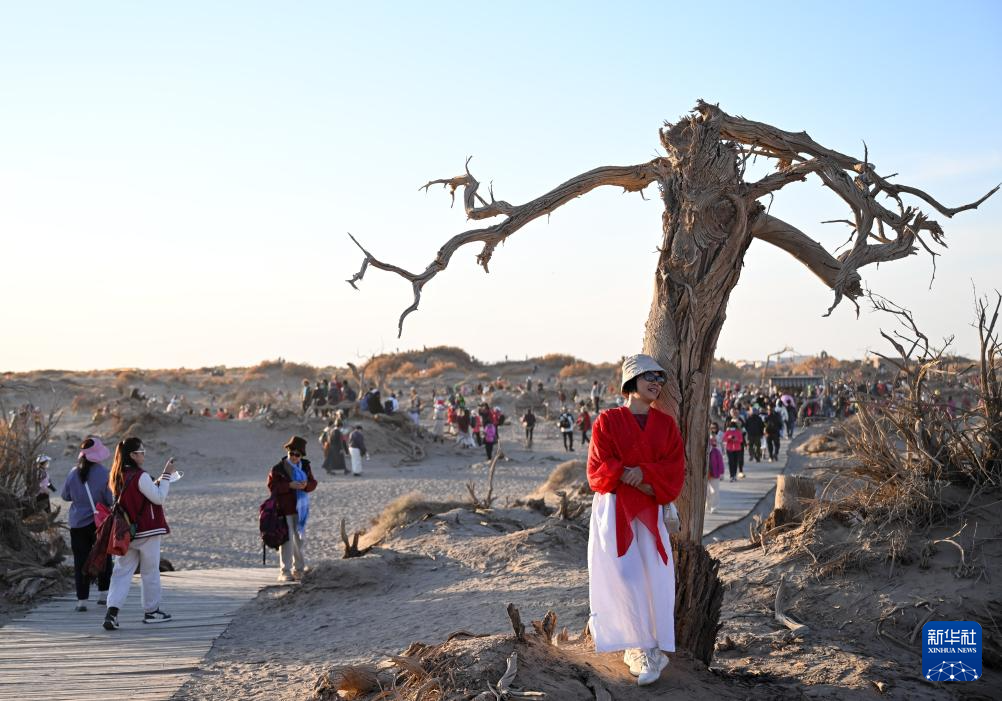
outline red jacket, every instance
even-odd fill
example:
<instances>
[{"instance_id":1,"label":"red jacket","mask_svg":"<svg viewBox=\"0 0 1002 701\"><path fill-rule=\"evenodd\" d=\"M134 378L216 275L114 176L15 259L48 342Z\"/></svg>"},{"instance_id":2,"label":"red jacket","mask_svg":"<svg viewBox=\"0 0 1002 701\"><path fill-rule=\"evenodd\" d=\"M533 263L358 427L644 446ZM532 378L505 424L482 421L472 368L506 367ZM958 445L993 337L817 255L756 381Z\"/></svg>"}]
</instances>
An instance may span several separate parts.
<instances>
[{"instance_id":1,"label":"red jacket","mask_svg":"<svg viewBox=\"0 0 1002 701\"><path fill-rule=\"evenodd\" d=\"M170 529L165 517L163 506L150 502L139 489L139 479L145 472L138 468L126 468L124 473L125 481L125 489L119 502L136 528L135 538L139 538L170 533Z\"/></svg>"},{"instance_id":2,"label":"red jacket","mask_svg":"<svg viewBox=\"0 0 1002 701\"><path fill-rule=\"evenodd\" d=\"M648 412L645 428L642 430L628 407L618 407L601 413L594 423L588 458L587 471L590 486L596 493L616 493L616 530L618 556L626 554L633 539L632 521L638 518L656 539L658 552L667 564L667 553L660 538L658 523L658 505L665 505L675 500L681 492L685 475L684 445L678 426L672 417L654 408ZM651 486L655 492L652 497L620 481L626 466L640 468L643 474L643 482Z\"/></svg>"},{"instance_id":3,"label":"red jacket","mask_svg":"<svg viewBox=\"0 0 1002 701\"><path fill-rule=\"evenodd\" d=\"M291 471L287 466L284 458L269 471L267 482L268 488L276 498L281 515L297 515L296 491L289 486L291 482ZM306 492L312 492L317 486L317 482L313 476L309 461L303 457L301 464L307 476Z\"/></svg>"}]
</instances>

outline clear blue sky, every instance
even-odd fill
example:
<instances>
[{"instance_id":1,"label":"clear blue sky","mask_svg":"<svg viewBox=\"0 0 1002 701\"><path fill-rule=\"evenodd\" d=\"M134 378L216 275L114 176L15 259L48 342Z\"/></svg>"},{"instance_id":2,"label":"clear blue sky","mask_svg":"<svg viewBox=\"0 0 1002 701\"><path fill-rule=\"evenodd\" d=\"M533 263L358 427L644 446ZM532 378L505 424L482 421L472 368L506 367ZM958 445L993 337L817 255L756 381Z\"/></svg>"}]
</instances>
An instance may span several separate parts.
<instances>
[{"instance_id":1,"label":"clear blue sky","mask_svg":"<svg viewBox=\"0 0 1002 701\"><path fill-rule=\"evenodd\" d=\"M398 342L395 321L411 297L405 281L373 270L355 293L345 282L361 263L347 230L377 254L411 269L423 269L445 239L468 225L443 191L417 192L425 180L459 174L467 154L474 173L506 200L519 203L597 165L638 163L659 154L657 127L686 113L702 97L726 110L792 130L804 130L829 147L860 155L864 138L878 167L953 204L977 198L1002 179L1001 3L720 3L703 8L690 3L470 3L56 2L0 4L0 229L4 266L0 369L238 365L270 357L339 364L383 350L453 343L487 359L562 351L592 360L612 359L639 348L650 297L661 210L658 198L597 191L517 233L494 257L489 277L475 266L473 246L429 285ZM830 319L821 319L832 294L798 263L766 244L754 243L731 303L717 355L753 359L783 347L855 357L879 345L880 319L843 304ZM931 337L958 333L960 350L971 352L971 281L985 291L1002 281L1001 196L976 211L943 222L950 243L931 291L928 255L863 271L871 288L914 309ZM844 206L815 180L781 191L771 208L834 249L849 231L819 221L847 216Z\"/></svg>"}]
</instances>

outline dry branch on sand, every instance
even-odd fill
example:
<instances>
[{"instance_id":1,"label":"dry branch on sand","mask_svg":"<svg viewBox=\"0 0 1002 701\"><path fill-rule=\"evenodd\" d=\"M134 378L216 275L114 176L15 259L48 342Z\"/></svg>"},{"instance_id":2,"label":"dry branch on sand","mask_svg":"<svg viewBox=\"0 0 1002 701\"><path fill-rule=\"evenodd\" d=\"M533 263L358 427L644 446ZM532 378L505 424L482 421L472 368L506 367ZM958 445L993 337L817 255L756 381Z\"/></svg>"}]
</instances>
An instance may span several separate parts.
<instances>
[{"instance_id":1,"label":"dry branch on sand","mask_svg":"<svg viewBox=\"0 0 1002 701\"><path fill-rule=\"evenodd\" d=\"M979 578L988 575L983 566L974 563L963 546L950 537L928 541L918 552L911 543L913 535L944 524L965 521L968 507L984 492L1002 487L999 440L1002 430L1002 405L998 404L997 362L1002 357L995 327L1002 296L998 296L993 309L986 300L978 299L976 324L983 348L972 410L958 410L936 401L928 386L932 379L949 376L943 348L934 348L919 328L911 312L880 298L872 297L876 309L894 316L903 328L881 334L897 350L897 356L882 356L899 370L894 394L890 399L858 401L851 428L842 431L842 436L854 461L820 489L817 499L808 499L802 514L777 498L777 509L751 533L752 541L764 547L771 536L784 541L788 553L810 557L813 574L822 579L879 562L888 562L892 575L897 565L926 561L936 545L949 545L960 552L954 576ZM962 489L960 500L946 494ZM970 549L976 548L976 535L971 535Z\"/></svg>"},{"instance_id":2,"label":"dry branch on sand","mask_svg":"<svg viewBox=\"0 0 1002 701\"><path fill-rule=\"evenodd\" d=\"M35 460L57 424L58 416L54 411L37 427L17 418L8 423L5 412L0 411L5 416L0 421L0 576L7 599L18 602L28 602L43 592L66 583L66 573L58 566L65 558L67 549L58 520L60 508L48 512L37 499L40 476Z\"/></svg>"}]
</instances>

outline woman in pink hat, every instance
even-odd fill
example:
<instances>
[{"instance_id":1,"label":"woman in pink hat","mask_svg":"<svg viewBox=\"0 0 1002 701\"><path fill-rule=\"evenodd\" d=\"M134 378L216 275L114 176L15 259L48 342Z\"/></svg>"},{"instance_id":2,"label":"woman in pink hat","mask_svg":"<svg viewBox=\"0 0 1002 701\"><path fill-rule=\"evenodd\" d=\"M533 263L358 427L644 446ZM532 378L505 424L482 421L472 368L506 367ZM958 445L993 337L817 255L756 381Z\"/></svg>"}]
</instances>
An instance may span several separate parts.
<instances>
[{"instance_id":1,"label":"woman in pink hat","mask_svg":"<svg viewBox=\"0 0 1002 701\"><path fill-rule=\"evenodd\" d=\"M63 500L71 502L68 515L77 599L76 612L86 611L91 579L82 571L95 541L96 530L95 517L98 502L110 507L114 504L114 498L109 487L109 469L102 464L110 456L110 452L98 438L91 436L82 442L76 465L69 473L64 483L61 495ZM106 605L112 570L111 556L109 556L104 571L98 578L98 605Z\"/></svg>"}]
</instances>

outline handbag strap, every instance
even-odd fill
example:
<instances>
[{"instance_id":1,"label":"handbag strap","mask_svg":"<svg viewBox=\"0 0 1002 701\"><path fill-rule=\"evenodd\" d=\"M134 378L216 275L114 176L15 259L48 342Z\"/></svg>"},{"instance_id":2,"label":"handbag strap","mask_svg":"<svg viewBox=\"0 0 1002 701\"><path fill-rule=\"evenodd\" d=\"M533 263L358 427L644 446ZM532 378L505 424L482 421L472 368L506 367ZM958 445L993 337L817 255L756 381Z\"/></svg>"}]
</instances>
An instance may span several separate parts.
<instances>
[{"instance_id":1,"label":"handbag strap","mask_svg":"<svg viewBox=\"0 0 1002 701\"><path fill-rule=\"evenodd\" d=\"M94 501L88 484L84 481L83 485L86 491L93 512L96 514L97 512L96 506Z\"/></svg>"}]
</instances>

